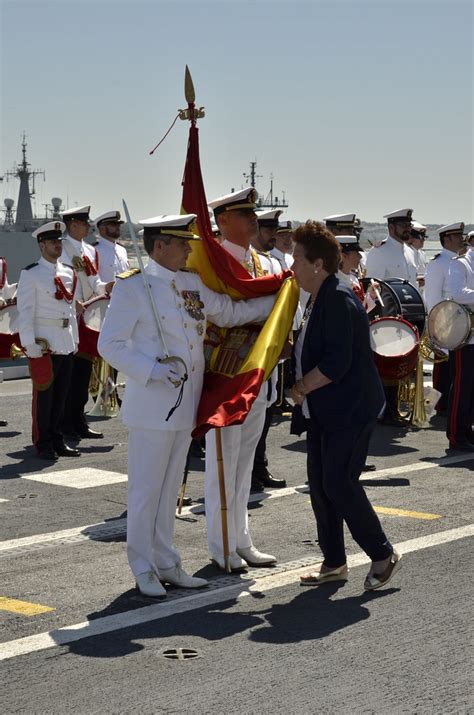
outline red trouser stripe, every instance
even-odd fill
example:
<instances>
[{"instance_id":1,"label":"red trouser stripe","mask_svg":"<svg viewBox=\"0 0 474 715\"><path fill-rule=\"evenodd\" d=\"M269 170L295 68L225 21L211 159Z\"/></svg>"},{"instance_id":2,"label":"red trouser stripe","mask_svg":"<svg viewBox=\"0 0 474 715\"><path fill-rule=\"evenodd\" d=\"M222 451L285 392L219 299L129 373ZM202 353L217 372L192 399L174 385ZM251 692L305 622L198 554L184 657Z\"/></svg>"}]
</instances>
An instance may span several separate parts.
<instances>
[{"instance_id":1,"label":"red trouser stripe","mask_svg":"<svg viewBox=\"0 0 474 715\"><path fill-rule=\"evenodd\" d=\"M37 421L37 404L38 392L37 388L33 384L32 412L32 441L35 446L39 439L39 431Z\"/></svg>"},{"instance_id":2,"label":"red trouser stripe","mask_svg":"<svg viewBox=\"0 0 474 715\"><path fill-rule=\"evenodd\" d=\"M461 377L462 365L461 350L455 351L455 374L452 388L453 390L453 396L451 408L450 423L450 433L449 438L453 445L456 444L457 430L457 419L461 389Z\"/></svg>"}]
</instances>

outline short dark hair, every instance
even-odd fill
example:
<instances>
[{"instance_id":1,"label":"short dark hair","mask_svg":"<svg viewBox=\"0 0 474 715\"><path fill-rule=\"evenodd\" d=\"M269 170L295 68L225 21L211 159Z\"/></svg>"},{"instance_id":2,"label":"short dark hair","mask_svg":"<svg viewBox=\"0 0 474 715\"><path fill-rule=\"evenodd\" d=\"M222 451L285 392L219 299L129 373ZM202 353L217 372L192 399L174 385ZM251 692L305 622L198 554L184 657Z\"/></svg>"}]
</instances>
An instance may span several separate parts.
<instances>
[{"instance_id":1,"label":"short dark hair","mask_svg":"<svg viewBox=\"0 0 474 715\"><path fill-rule=\"evenodd\" d=\"M295 242L302 245L305 257L309 261L313 263L318 259L322 259L324 269L331 274L337 273L342 257L339 243L323 223L309 220L306 223L298 227L294 233L293 237Z\"/></svg>"},{"instance_id":2,"label":"short dark hair","mask_svg":"<svg viewBox=\"0 0 474 715\"><path fill-rule=\"evenodd\" d=\"M172 236L166 234L154 235L150 236L144 231L143 240L145 250L150 257L152 253L155 241L159 240L166 244L170 243Z\"/></svg>"}]
</instances>

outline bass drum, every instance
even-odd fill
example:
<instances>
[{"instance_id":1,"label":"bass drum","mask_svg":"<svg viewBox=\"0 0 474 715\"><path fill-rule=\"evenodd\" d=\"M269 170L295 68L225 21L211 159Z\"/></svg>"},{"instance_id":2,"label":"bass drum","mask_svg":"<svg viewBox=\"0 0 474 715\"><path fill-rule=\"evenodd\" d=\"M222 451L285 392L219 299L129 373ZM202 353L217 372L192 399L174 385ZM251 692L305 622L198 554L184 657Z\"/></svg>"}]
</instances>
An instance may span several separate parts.
<instances>
[{"instance_id":1,"label":"bass drum","mask_svg":"<svg viewBox=\"0 0 474 715\"><path fill-rule=\"evenodd\" d=\"M385 381L399 381L411 375L416 368L419 348L419 338L416 328L407 321L399 317L380 317L370 321L370 339L375 361L380 377Z\"/></svg>"},{"instance_id":2,"label":"bass drum","mask_svg":"<svg viewBox=\"0 0 474 715\"><path fill-rule=\"evenodd\" d=\"M434 306L430 312L428 318L428 331L432 344L439 349L452 351L460 348L468 343L474 330L474 314L467 307L452 300L444 300Z\"/></svg>"},{"instance_id":3,"label":"bass drum","mask_svg":"<svg viewBox=\"0 0 474 715\"><path fill-rule=\"evenodd\" d=\"M375 279L380 285L380 293L384 304L383 308L376 300L376 306L370 313L370 318L385 317L393 317L400 316L413 325L417 327L419 335L423 335L426 319L426 310L422 296L416 287L406 280L395 278L384 281ZM366 293L370 285L371 277L367 277L361 280Z\"/></svg>"}]
</instances>

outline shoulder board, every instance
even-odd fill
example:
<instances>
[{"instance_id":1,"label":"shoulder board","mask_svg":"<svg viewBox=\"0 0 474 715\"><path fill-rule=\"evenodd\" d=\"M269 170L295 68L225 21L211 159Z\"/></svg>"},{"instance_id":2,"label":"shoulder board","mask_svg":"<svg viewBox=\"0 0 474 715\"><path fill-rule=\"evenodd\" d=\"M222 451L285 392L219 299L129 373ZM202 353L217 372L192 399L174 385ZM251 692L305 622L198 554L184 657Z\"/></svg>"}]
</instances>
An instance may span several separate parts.
<instances>
[{"instance_id":1,"label":"shoulder board","mask_svg":"<svg viewBox=\"0 0 474 715\"><path fill-rule=\"evenodd\" d=\"M188 268L182 268L184 269L180 269L179 272L191 273L199 275L199 273L197 270Z\"/></svg>"},{"instance_id":2,"label":"shoulder board","mask_svg":"<svg viewBox=\"0 0 474 715\"><path fill-rule=\"evenodd\" d=\"M124 248L125 248L125 245L117 241L116 240L116 245L120 246Z\"/></svg>"},{"instance_id":3,"label":"shoulder board","mask_svg":"<svg viewBox=\"0 0 474 715\"><path fill-rule=\"evenodd\" d=\"M38 262L33 262L35 263L30 264L23 269L25 270L29 270L34 267L38 265Z\"/></svg>"},{"instance_id":4,"label":"shoulder board","mask_svg":"<svg viewBox=\"0 0 474 715\"><path fill-rule=\"evenodd\" d=\"M120 279L125 279L131 277L140 273L141 272L139 268L134 268L119 274L116 277Z\"/></svg>"},{"instance_id":5,"label":"shoulder board","mask_svg":"<svg viewBox=\"0 0 474 715\"><path fill-rule=\"evenodd\" d=\"M268 252L257 250L256 249L256 253L259 255L264 256L268 258L270 257L270 253Z\"/></svg>"},{"instance_id":6,"label":"shoulder board","mask_svg":"<svg viewBox=\"0 0 474 715\"><path fill-rule=\"evenodd\" d=\"M382 243L376 244L374 246L375 248L379 248L385 245L387 241L387 239L386 239L381 242Z\"/></svg>"},{"instance_id":7,"label":"shoulder board","mask_svg":"<svg viewBox=\"0 0 474 715\"><path fill-rule=\"evenodd\" d=\"M99 245L99 241L95 241L95 242L91 244L91 245L95 247L95 246Z\"/></svg>"},{"instance_id":8,"label":"shoulder board","mask_svg":"<svg viewBox=\"0 0 474 715\"><path fill-rule=\"evenodd\" d=\"M432 260L434 260L438 258L441 254L440 252L438 253L434 256Z\"/></svg>"},{"instance_id":9,"label":"shoulder board","mask_svg":"<svg viewBox=\"0 0 474 715\"><path fill-rule=\"evenodd\" d=\"M68 268L74 271L75 270L73 266L69 264L63 263L62 264L63 266Z\"/></svg>"}]
</instances>

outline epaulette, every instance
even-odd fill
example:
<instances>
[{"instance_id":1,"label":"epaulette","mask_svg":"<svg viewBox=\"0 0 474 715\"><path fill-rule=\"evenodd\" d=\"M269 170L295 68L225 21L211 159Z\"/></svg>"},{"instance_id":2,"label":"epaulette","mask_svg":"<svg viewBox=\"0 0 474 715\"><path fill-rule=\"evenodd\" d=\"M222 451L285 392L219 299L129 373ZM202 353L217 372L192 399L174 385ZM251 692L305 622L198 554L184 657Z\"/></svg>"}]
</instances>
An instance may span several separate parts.
<instances>
[{"instance_id":1,"label":"epaulette","mask_svg":"<svg viewBox=\"0 0 474 715\"><path fill-rule=\"evenodd\" d=\"M262 251L255 249L257 254L260 255L264 256L268 258L270 257L270 253L268 252Z\"/></svg>"},{"instance_id":2,"label":"epaulette","mask_svg":"<svg viewBox=\"0 0 474 715\"><path fill-rule=\"evenodd\" d=\"M25 270L29 270L34 267L38 265L38 262L33 262L35 263L30 264L23 269Z\"/></svg>"},{"instance_id":3,"label":"epaulette","mask_svg":"<svg viewBox=\"0 0 474 715\"><path fill-rule=\"evenodd\" d=\"M117 278L121 279L125 279L131 277L140 273L141 272L139 268L134 268L117 275Z\"/></svg>"},{"instance_id":4,"label":"epaulette","mask_svg":"<svg viewBox=\"0 0 474 715\"><path fill-rule=\"evenodd\" d=\"M125 245L117 241L116 240L116 245L118 245L124 248L126 248Z\"/></svg>"},{"instance_id":5,"label":"epaulette","mask_svg":"<svg viewBox=\"0 0 474 715\"><path fill-rule=\"evenodd\" d=\"M180 271L178 272L184 272L188 273L199 274L199 273L197 270L188 268L183 268L178 270Z\"/></svg>"},{"instance_id":6,"label":"epaulette","mask_svg":"<svg viewBox=\"0 0 474 715\"><path fill-rule=\"evenodd\" d=\"M99 241L95 241L95 242L91 244L91 245L95 247L95 246L99 245Z\"/></svg>"},{"instance_id":7,"label":"epaulette","mask_svg":"<svg viewBox=\"0 0 474 715\"><path fill-rule=\"evenodd\" d=\"M73 271L75 270L74 267L70 264L63 263L61 264L65 267L67 267L73 270Z\"/></svg>"},{"instance_id":8,"label":"epaulette","mask_svg":"<svg viewBox=\"0 0 474 715\"><path fill-rule=\"evenodd\" d=\"M441 254L441 252L438 253L434 256L432 260L434 260L438 258Z\"/></svg>"},{"instance_id":9,"label":"epaulette","mask_svg":"<svg viewBox=\"0 0 474 715\"><path fill-rule=\"evenodd\" d=\"M379 248L384 245L387 241L387 239L383 240L381 243L377 244L374 244L375 249L376 248Z\"/></svg>"}]
</instances>

